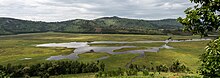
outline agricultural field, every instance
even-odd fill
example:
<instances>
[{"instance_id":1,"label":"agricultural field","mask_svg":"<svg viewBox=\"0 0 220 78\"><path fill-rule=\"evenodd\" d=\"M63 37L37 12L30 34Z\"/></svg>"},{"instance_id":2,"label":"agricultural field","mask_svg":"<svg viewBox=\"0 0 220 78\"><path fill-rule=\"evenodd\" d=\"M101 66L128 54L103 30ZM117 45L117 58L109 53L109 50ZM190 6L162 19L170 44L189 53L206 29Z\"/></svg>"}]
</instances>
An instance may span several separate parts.
<instances>
[{"instance_id":1,"label":"agricultural field","mask_svg":"<svg viewBox=\"0 0 220 78\"><path fill-rule=\"evenodd\" d=\"M50 32L48 33L44 33L24 34L18 35L0 36L0 65L7 65L8 63L15 64L32 64L48 62L53 60L45 60L52 56L57 56L61 55L65 56L73 53L76 48L54 47L35 47L40 44L57 43L81 42L105 41L129 42L140 41L162 41L166 40L171 36L161 35L143 35L121 34L81 34L59 33ZM99 61L106 64L105 70L113 70L119 68L125 68L126 70L126 66L130 63L140 65L145 65L150 67L154 67L158 65L165 64L169 66L176 60L178 60L186 65L192 72L192 74L197 75L196 72L200 63L199 60L199 56L204 52L204 48L209 41L206 41L201 41L179 42L170 42L166 44L174 48L171 49L161 48L156 52L144 52L144 56L139 57L140 54L132 53L128 53L118 54L116 53L124 52L133 51L152 48L153 47L160 47L164 45L164 42L146 43L108 43L92 44L89 46L96 47L108 47L131 46L137 46L135 47L127 47L114 50L112 51L117 54L111 54L104 52L87 52L77 55L80 57L77 59L61 59L64 60L76 60L82 62L95 62L99 59ZM171 39L176 40L199 39L201 36L185 36L173 35ZM77 74L73 75L69 75L53 76L55 78L60 78L64 77L66 78L81 77L86 78L84 74ZM87 73L87 78L94 77L95 73ZM165 73L161 75L171 74L169 73ZM102 57L106 57L106 58L98 59ZM174 72L170 75L173 76Z\"/></svg>"}]
</instances>

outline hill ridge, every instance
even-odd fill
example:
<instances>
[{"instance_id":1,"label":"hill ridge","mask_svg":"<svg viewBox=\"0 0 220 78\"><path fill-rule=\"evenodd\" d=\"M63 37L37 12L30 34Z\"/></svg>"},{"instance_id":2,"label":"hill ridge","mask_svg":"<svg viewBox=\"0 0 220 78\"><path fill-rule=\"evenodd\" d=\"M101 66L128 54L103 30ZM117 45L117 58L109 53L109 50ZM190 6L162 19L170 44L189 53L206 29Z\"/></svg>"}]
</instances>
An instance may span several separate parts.
<instances>
[{"instance_id":1,"label":"hill ridge","mask_svg":"<svg viewBox=\"0 0 220 78\"><path fill-rule=\"evenodd\" d=\"M176 19L171 19L153 20L133 19L117 17L118 16L115 16L111 17L104 17L91 20L81 19L76 19L64 21L57 22L53 22L35 21L18 19L14 18L0 17L0 35L16 34L23 33L27 33L46 32L50 32L48 31L56 32L60 32L79 33L134 33L151 34L156 32L156 34L165 34L162 32L158 32L159 29L172 30L177 30L182 28L183 26L179 23L178 23ZM153 30L158 30L156 31L151 31Z\"/></svg>"}]
</instances>

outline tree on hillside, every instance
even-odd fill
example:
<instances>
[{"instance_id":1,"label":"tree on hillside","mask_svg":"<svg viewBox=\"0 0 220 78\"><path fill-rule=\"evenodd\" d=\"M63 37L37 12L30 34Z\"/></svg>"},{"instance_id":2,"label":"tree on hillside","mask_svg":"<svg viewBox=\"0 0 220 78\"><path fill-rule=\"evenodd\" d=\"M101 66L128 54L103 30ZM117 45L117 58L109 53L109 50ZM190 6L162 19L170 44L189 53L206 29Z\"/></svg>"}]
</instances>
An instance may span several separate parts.
<instances>
[{"instance_id":1,"label":"tree on hillside","mask_svg":"<svg viewBox=\"0 0 220 78\"><path fill-rule=\"evenodd\" d=\"M201 36L205 36L209 35L206 33L213 31L219 31L220 21L220 0L190 0L191 2L196 4L192 9L192 7L185 10L186 16L185 18L180 18L177 20L185 26L184 30L192 32L195 34L200 34ZM200 58L202 63L200 69L201 74L205 76L206 77L220 77L220 38L210 42L206 48L206 52Z\"/></svg>"}]
</instances>

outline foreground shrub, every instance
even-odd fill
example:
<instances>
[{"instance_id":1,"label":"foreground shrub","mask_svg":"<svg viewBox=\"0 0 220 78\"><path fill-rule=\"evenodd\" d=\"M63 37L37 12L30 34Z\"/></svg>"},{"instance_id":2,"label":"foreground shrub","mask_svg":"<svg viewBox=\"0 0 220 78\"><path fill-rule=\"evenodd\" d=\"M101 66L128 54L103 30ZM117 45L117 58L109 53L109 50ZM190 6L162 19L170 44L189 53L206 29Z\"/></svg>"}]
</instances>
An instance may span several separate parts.
<instances>
[{"instance_id":1,"label":"foreground shrub","mask_svg":"<svg viewBox=\"0 0 220 78\"><path fill-rule=\"evenodd\" d=\"M144 76L148 76L149 74L150 73L146 70L144 70L142 71Z\"/></svg>"},{"instance_id":2,"label":"foreground shrub","mask_svg":"<svg viewBox=\"0 0 220 78\"><path fill-rule=\"evenodd\" d=\"M124 71L120 68L116 69L118 70L106 71L101 71L99 72L94 76L99 77L109 77L120 76L124 76Z\"/></svg>"},{"instance_id":3,"label":"foreground shrub","mask_svg":"<svg viewBox=\"0 0 220 78\"><path fill-rule=\"evenodd\" d=\"M168 67L165 65L158 65L160 66L156 66L156 70L159 72L168 72Z\"/></svg>"},{"instance_id":4,"label":"foreground shrub","mask_svg":"<svg viewBox=\"0 0 220 78\"><path fill-rule=\"evenodd\" d=\"M16 77L21 77L36 76L40 76L44 78L48 78L50 75L54 75L69 74L87 73L99 72L97 71L102 70L103 66L101 63L101 68L99 63L82 63L75 61L57 61L53 62L50 62L42 63L31 65L13 65L9 64L5 66L1 66L0 64L0 74L3 78L3 76Z\"/></svg>"},{"instance_id":5,"label":"foreground shrub","mask_svg":"<svg viewBox=\"0 0 220 78\"><path fill-rule=\"evenodd\" d=\"M170 69L169 67L170 72L186 72L191 71L183 64L181 64L178 60L174 62L173 63L170 67Z\"/></svg>"},{"instance_id":6,"label":"foreground shrub","mask_svg":"<svg viewBox=\"0 0 220 78\"><path fill-rule=\"evenodd\" d=\"M128 76L137 75L138 71L133 69L130 69L126 70L127 77Z\"/></svg>"}]
</instances>

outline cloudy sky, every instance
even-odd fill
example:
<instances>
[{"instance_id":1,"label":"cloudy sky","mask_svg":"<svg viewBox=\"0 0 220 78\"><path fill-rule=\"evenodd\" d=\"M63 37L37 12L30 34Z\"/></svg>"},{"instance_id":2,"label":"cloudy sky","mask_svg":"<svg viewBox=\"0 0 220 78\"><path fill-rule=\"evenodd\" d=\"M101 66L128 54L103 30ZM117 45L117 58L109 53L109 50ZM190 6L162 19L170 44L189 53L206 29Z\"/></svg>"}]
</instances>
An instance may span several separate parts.
<instances>
[{"instance_id":1,"label":"cloudy sky","mask_svg":"<svg viewBox=\"0 0 220 78\"><path fill-rule=\"evenodd\" d=\"M74 19L93 19L102 17L107 16L116 16L130 18L145 19L149 20L154 19L159 19L172 18L183 17L185 16L183 12L186 8L193 5L192 3L191 3L187 0L0 0L0 17L9 17L28 20L43 21L60 21Z\"/></svg>"}]
</instances>

